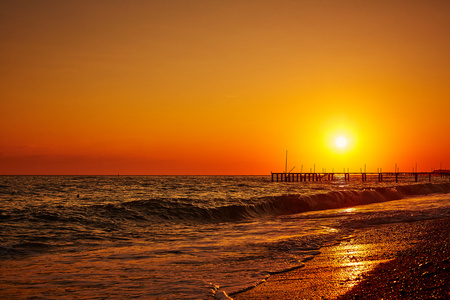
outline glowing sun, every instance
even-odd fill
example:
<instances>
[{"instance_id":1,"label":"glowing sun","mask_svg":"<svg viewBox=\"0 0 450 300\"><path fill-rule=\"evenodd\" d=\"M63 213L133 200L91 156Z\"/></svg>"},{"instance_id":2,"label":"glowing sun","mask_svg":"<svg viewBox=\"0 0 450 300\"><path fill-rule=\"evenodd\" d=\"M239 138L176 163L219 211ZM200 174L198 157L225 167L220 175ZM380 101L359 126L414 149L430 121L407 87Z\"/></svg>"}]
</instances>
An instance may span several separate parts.
<instances>
[{"instance_id":1,"label":"glowing sun","mask_svg":"<svg viewBox=\"0 0 450 300\"><path fill-rule=\"evenodd\" d=\"M347 139L345 137L341 136L340 136L336 138L335 143L338 148L342 149L346 147L348 143Z\"/></svg>"}]
</instances>

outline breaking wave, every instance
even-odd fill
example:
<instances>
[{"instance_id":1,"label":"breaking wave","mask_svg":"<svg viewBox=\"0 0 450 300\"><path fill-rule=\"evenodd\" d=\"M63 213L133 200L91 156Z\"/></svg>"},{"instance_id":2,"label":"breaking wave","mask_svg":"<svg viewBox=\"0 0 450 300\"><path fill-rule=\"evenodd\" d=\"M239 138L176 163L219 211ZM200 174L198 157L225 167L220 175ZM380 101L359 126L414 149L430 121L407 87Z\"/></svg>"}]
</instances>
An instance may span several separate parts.
<instances>
[{"instance_id":1,"label":"breaking wave","mask_svg":"<svg viewBox=\"0 0 450 300\"><path fill-rule=\"evenodd\" d=\"M200 201L196 201L191 199L171 198L137 200L115 203L80 206L60 206L54 207L43 205L32 209L28 208L11 211L0 211L0 221L4 222L15 221L34 222L60 224L78 224L84 226L113 229L121 226L125 222L136 224L143 223L179 222L198 223L208 223L229 222L247 220L268 216L274 216L294 214L305 212L349 207L400 199L416 195L422 195L436 193L450 193L450 182L441 184L421 184L392 187L384 187L362 190L353 190L331 191L308 195L295 194L279 196L269 196L252 199L250 203L238 202L228 205L209 207Z\"/></svg>"},{"instance_id":2,"label":"breaking wave","mask_svg":"<svg viewBox=\"0 0 450 300\"><path fill-rule=\"evenodd\" d=\"M162 220L204 222L230 222L268 216L294 214L303 212L342 208L381 202L402 199L410 196L450 192L450 183L443 184L424 184L400 186L393 188L378 188L366 190L352 190L334 191L311 195L289 195L260 198L252 204L239 204L217 207L202 207L194 203L189 203L181 201L162 201L157 199L132 201L114 205L99 206L98 209L107 211L113 218L124 218L138 220Z\"/></svg>"}]
</instances>

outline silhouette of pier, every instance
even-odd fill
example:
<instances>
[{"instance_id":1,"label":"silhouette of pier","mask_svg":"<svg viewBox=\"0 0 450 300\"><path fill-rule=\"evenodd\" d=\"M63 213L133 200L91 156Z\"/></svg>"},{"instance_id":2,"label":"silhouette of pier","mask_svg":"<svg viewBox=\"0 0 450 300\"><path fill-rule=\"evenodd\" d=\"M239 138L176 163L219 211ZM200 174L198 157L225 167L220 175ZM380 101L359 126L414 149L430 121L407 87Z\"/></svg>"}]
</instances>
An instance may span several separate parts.
<instances>
[{"instance_id":1,"label":"silhouette of pier","mask_svg":"<svg viewBox=\"0 0 450 300\"><path fill-rule=\"evenodd\" d=\"M432 172L333 172L329 173L325 172L296 173L286 172L277 173L271 172L271 182L303 182L326 181L334 181L338 176L340 177L344 176L344 181L350 181L352 177L355 181L359 177L362 182L366 182L368 177L375 178L380 182L387 179L391 179L392 181L394 177L396 182L403 178L414 178L415 182L418 182L419 178L428 177L429 182L431 182L433 177L450 177L450 170L436 170Z\"/></svg>"}]
</instances>

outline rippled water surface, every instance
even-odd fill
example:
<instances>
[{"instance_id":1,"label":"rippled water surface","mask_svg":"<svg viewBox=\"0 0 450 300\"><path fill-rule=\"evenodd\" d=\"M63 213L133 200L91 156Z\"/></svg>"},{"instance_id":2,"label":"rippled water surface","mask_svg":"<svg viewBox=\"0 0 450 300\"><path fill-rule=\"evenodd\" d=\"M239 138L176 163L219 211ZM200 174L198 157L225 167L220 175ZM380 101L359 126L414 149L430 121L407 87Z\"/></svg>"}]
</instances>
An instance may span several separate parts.
<instances>
[{"instance_id":1,"label":"rippled water surface","mask_svg":"<svg viewBox=\"0 0 450 300\"><path fill-rule=\"evenodd\" d=\"M318 254L322 245L332 242L355 229L370 225L445 217L450 214L449 201L450 185L447 178L434 177L430 185L428 177L417 183L410 178L402 178L398 184L388 178L380 183L373 178L364 183L354 177L349 183L338 177L335 181L296 183L273 183L268 176L147 176L125 177L23 176L0 176L0 294L12 298L41 297L48 299L73 298L99 298L119 299L135 297L145 299L209 299L217 289L230 293L253 285L272 273L300 266L303 260Z\"/></svg>"}]
</instances>

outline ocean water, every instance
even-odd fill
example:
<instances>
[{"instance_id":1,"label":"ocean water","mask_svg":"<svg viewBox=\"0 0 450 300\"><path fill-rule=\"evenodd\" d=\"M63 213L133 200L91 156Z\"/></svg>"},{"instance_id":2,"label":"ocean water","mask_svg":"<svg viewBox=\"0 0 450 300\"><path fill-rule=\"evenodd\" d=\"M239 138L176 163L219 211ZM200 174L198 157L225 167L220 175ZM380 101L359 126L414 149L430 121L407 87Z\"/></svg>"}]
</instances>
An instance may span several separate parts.
<instances>
[{"instance_id":1,"label":"ocean water","mask_svg":"<svg viewBox=\"0 0 450 300\"><path fill-rule=\"evenodd\" d=\"M338 177L333 181L290 183L273 183L268 176L0 176L0 299L123 299L127 298L150 299L211 299L224 297L223 291L230 294L249 288L272 274L300 267L305 263L314 263L313 257L319 254L322 246L336 241L362 227L401 222L450 217L450 185L448 177L421 178L417 183L408 177L400 178L398 183L389 177L380 183L374 177L363 183L358 176L348 181Z\"/></svg>"}]
</instances>

